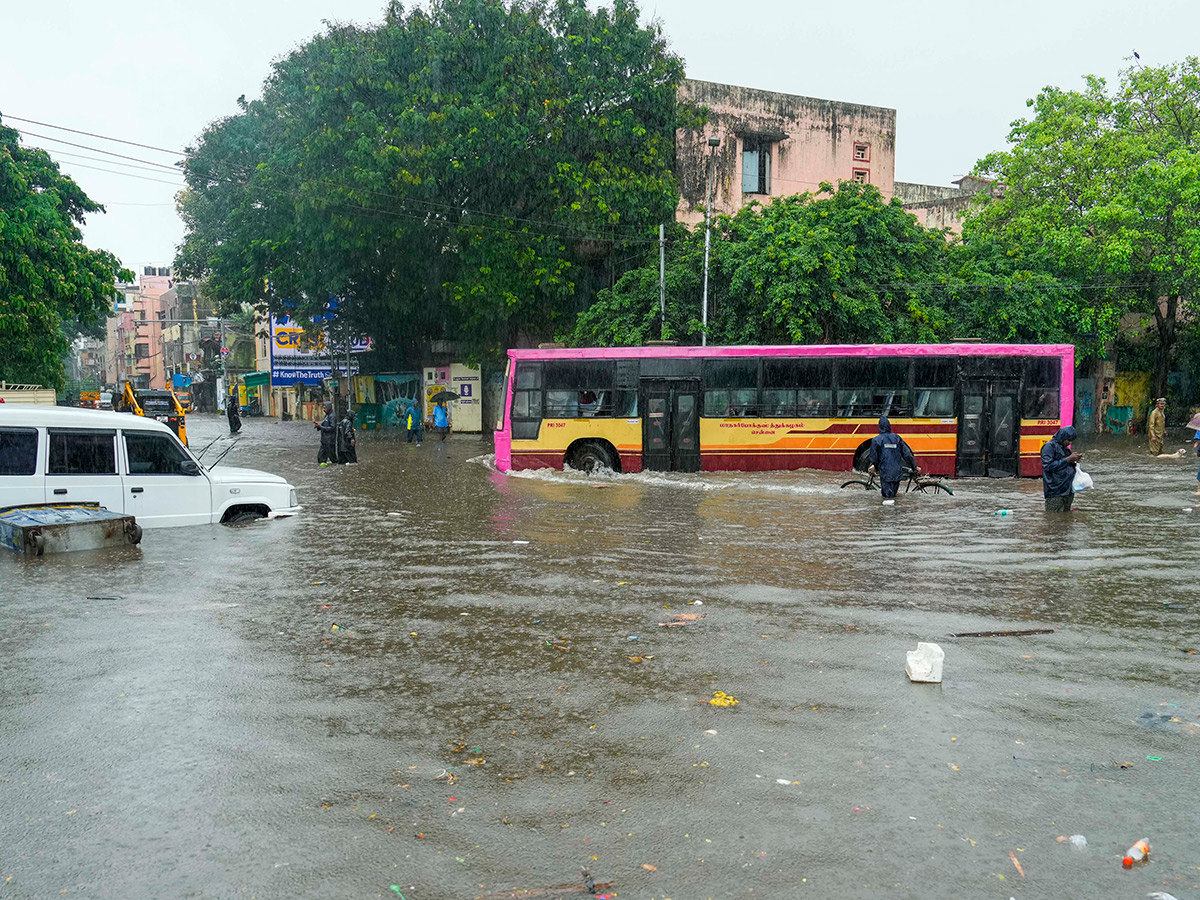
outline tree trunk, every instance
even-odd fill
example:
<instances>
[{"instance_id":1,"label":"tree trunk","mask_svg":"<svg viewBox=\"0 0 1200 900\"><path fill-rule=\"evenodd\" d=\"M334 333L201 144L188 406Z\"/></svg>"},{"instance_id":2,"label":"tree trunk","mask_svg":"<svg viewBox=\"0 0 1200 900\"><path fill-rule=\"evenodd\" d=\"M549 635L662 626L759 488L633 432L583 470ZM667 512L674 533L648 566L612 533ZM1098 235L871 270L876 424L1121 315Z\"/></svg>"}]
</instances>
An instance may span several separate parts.
<instances>
[{"instance_id":1,"label":"tree trunk","mask_svg":"<svg viewBox=\"0 0 1200 900\"><path fill-rule=\"evenodd\" d=\"M1166 299L1165 314L1156 301L1155 308L1155 319L1158 335L1158 345L1156 350L1152 389L1153 398L1165 396L1176 338L1176 329L1179 294L1169 294Z\"/></svg>"}]
</instances>

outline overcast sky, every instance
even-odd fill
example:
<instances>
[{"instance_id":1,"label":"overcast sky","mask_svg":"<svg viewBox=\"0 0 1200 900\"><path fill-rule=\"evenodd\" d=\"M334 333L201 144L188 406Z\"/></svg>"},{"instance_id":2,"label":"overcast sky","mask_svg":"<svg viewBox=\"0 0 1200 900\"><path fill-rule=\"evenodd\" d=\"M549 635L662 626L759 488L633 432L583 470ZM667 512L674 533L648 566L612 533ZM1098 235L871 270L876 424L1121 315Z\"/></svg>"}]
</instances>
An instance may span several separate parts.
<instances>
[{"instance_id":1,"label":"overcast sky","mask_svg":"<svg viewBox=\"0 0 1200 900\"><path fill-rule=\"evenodd\" d=\"M1113 77L1134 49L1148 66L1172 62L1199 52L1200 4L1193 0L1086 0L1013 0L967 3L866 0L850 3L768 0L734 3L715 0L642 0L645 15L658 17L691 77L803 95L895 108L898 112L897 180L944 184L968 171L978 157L1003 146L1010 121L1025 114L1025 101L1047 84L1078 88L1084 73ZM17 116L170 149L187 146L208 121L235 112L238 95L257 96L272 61L320 30L323 18L364 23L380 20L385 0L155 0L48 0L0 4L0 109L7 125L141 158L171 163L171 155L116 145L8 119ZM84 234L89 245L114 251L129 268L170 264L183 229L174 211L175 176L96 161L93 151L30 137L25 142L51 149L62 165L108 213L91 217ZM94 169L123 170L125 177Z\"/></svg>"}]
</instances>

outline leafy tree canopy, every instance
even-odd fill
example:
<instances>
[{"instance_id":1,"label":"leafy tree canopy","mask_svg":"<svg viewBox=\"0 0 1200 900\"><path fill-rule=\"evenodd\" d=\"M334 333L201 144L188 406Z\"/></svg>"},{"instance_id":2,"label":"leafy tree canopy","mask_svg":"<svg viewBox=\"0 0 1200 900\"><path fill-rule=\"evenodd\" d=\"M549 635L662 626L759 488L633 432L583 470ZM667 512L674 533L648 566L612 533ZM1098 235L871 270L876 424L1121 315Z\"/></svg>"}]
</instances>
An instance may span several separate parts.
<instances>
[{"instance_id":1,"label":"leafy tree canopy","mask_svg":"<svg viewBox=\"0 0 1200 900\"><path fill-rule=\"evenodd\" d=\"M954 325L945 312L944 274L949 250L943 233L925 230L896 202L885 202L876 187L844 181L837 186L823 185L819 193L780 198L767 205L750 204L731 216L719 216L714 219L710 262L708 343L715 344L841 343L944 340L951 336ZM579 345L634 345L659 337L659 282L657 261L628 273L579 318L570 340ZM663 337L683 343L700 344L704 228L677 232L666 267L667 314Z\"/></svg>"},{"instance_id":2,"label":"leafy tree canopy","mask_svg":"<svg viewBox=\"0 0 1200 900\"><path fill-rule=\"evenodd\" d=\"M279 313L320 314L331 297L337 297L344 326L372 333L379 348L398 352L429 339L461 340L474 358L500 353L523 335L547 336L590 304L598 287L615 279L628 257L652 241L658 223L671 220L677 195L673 175L676 92L683 70L656 26L642 28L634 0L591 11L584 0L433 0L426 9L390 5L383 24L373 27L334 26L276 64L259 101L241 101L241 113L209 125L186 162L187 187L179 202L188 233L176 256L180 273L204 279L206 292L229 308L247 300Z\"/></svg>"},{"instance_id":3,"label":"leafy tree canopy","mask_svg":"<svg viewBox=\"0 0 1200 900\"><path fill-rule=\"evenodd\" d=\"M63 360L76 333L98 328L112 308L116 280L134 278L111 253L86 248L79 228L88 213L103 212L103 207L89 199L74 181L60 173L57 165L44 150L21 147L18 132L0 124L0 349L0 380L19 383L37 383L61 389L64 378Z\"/></svg>"},{"instance_id":4,"label":"leafy tree canopy","mask_svg":"<svg viewBox=\"0 0 1200 900\"><path fill-rule=\"evenodd\" d=\"M1101 78L1089 77L1082 92L1046 87L1031 104L1033 117L1013 123L1009 149L989 155L977 164L975 174L995 179L1003 188L970 215L964 231L965 240L1004 247L1005 266L1043 273L1080 288L1060 302L1061 323L1092 334L1099 343L1113 338L1123 313L1136 312L1154 320L1156 345L1154 392L1163 394L1185 308L1194 302L1200 274L1200 60L1192 56L1180 64L1153 68L1136 65L1121 72L1120 85L1112 91Z\"/></svg>"}]
</instances>

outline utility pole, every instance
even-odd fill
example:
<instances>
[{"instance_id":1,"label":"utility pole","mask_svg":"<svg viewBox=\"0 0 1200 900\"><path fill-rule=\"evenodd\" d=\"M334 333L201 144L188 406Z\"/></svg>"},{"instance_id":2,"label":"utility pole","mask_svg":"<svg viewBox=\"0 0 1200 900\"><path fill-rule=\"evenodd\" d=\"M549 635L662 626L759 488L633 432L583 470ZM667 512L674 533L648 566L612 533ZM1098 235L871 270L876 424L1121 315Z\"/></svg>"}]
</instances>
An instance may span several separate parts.
<instances>
[{"instance_id":1,"label":"utility pole","mask_svg":"<svg viewBox=\"0 0 1200 900\"><path fill-rule=\"evenodd\" d=\"M713 187L712 182L712 172L715 150L720 144L720 138L711 135L708 139L710 151L706 164L706 190L705 235L703 285L702 312L702 346L707 346L708 298L709 264L711 233L711 212Z\"/></svg>"},{"instance_id":2,"label":"utility pole","mask_svg":"<svg viewBox=\"0 0 1200 900\"><path fill-rule=\"evenodd\" d=\"M221 389L226 406L227 407L229 400L228 388L229 390L227 364L228 355L226 352L226 338L225 323L223 319L219 320L220 330L220 341L219 354L221 358ZM218 412L220 412L220 403L218 403Z\"/></svg>"},{"instance_id":3,"label":"utility pole","mask_svg":"<svg viewBox=\"0 0 1200 900\"><path fill-rule=\"evenodd\" d=\"M660 222L659 231L660 269L660 339L665 339L665 236L664 225Z\"/></svg>"}]
</instances>

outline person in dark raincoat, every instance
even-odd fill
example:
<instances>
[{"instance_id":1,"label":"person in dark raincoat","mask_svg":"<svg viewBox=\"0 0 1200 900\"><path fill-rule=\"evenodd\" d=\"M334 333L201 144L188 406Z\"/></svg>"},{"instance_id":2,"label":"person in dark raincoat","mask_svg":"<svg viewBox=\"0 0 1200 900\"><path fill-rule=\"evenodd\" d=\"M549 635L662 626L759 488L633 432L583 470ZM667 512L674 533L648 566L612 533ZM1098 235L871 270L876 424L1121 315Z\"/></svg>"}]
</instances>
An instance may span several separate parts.
<instances>
[{"instance_id":1,"label":"person in dark raincoat","mask_svg":"<svg viewBox=\"0 0 1200 900\"><path fill-rule=\"evenodd\" d=\"M357 463L356 446L356 439L354 425L354 414L347 408L339 425L338 438L338 462L344 464Z\"/></svg>"},{"instance_id":2,"label":"person in dark raincoat","mask_svg":"<svg viewBox=\"0 0 1200 900\"><path fill-rule=\"evenodd\" d=\"M240 405L238 395L236 391L227 399L227 405L226 412L231 434L236 434L241 430Z\"/></svg>"},{"instance_id":3,"label":"person in dark raincoat","mask_svg":"<svg viewBox=\"0 0 1200 900\"><path fill-rule=\"evenodd\" d=\"M1041 452L1045 505L1047 512L1070 512L1073 500L1073 491L1072 486L1077 464L1082 454L1071 450L1070 443L1076 436L1076 431L1071 425L1059 429L1051 439L1043 445Z\"/></svg>"},{"instance_id":4,"label":"person in dark raincoat","mask_svg":"<svg viewBox=\"0 0 1200 900\"><path fill-rule=\"evenodd\" d=\"M919 472L912 450L900 436L892 432L889 419L885 415L878 420L879 433L872 439L869 450L870 472L878 472L880 480L883 499L895 498L900 482L904 476L904 468L907 467Z\"/></svg>"},{"instance_id":5,"label":"person in dark raincoat","mask_svg":"<svg viewBox=\"0 0 1200 900\"><path fill-rule=\"evenodd\" d=\"M325 401L323 405L325 415L321 423L314 423L314 428L320 431L320 446L318 456L318 464L324 466L338 461L338 456L336 444L338 426L331 402Z\"/></svg>"}]
</instances>

